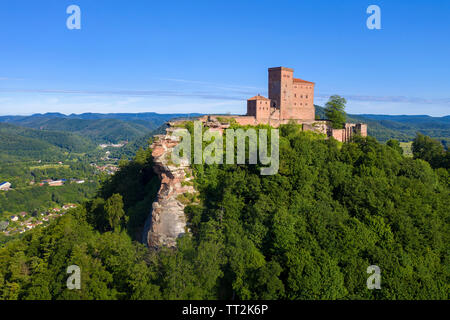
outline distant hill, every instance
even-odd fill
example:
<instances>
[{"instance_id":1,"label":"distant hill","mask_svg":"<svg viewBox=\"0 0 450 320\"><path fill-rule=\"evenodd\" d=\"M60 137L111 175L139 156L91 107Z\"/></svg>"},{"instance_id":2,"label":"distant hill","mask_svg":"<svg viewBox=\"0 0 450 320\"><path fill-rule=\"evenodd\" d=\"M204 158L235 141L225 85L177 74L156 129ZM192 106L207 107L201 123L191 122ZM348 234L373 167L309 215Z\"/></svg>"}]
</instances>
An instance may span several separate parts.
<instances>
[{"instance_id":1,"label":"distant hill","mask_svg":"<svg viewBox=\"0 0 450 320\"><path fill-rule=\"evenodd\" d=\"M6 123L0 123L0 161L4 161L9 162L21 160L51 160L62 159L66 157L67 153L84 153L96 148L95 144L90 140L75 134L64 132L32 129Z\"/></svg>"},{"instance_id":2,"label":"distant hill","mask_svg":"<svg viewBox=\"0 0 450 320\"><path fill-rule=\"evenodd\" d=\"M125 140L131 140L135 139L143 134L150 132L152 129L147 126L137 123L132 123L114 119L105 119L89 120L81 119L59 118L37 117L30 117L17 121L9 122L22 126L37 129L42 131L47 130L71 132L90 139L97 143L112 142L114 143Z\"/></svg>"},{"instance_id":3,"label":"distant hill","mask_svg":"<svg viewBox=\"0 0 450 320\"><path fill-rule=\"evenodd\" d=\"M86 113L78 115L73 114L68 116L60 113L47 113L45 114L35 114L31 116L0 116L0 122L5 122L25 127L43 130L52 130L70 132L90 139L96 143L102 143L109 142L116 143L120 141L132 141L141 137L147 135L170 119L178 117L197 116L200 114L183 114L129 113L108 114Z\"/></svg>"},{"instance_id":4,"label":"distant hill","mask_svg":"<svg viewBox=\"0 0 450 320\"><path fill-rule=\"evenodd\" d=\"M30 116L0 116L0 123L4 122L30 128L37 129L43 132L48 130L73 133L89 139L96 144L108 142L116 143L122 141L128 141L129 145L125 153L131 155L137 148L146 146L148 140L155 132L160 131L164 123L175 118L183 118L196 117L202 115L197 113L191 114L161 114L150 112L146 113L111 113L107 114L89 113L65 115L60 113L35 114ZM347 122L363 122L368 124L368 134L374 137L381 142L394 138L404 142L412 141L417 131L441 141L446 147L450 146L450 116L440 117L432 117L424 115L413 116L409 115L381 115L365 114L357 115L348 113ZM316 113L321 119L325 119L324 108L316 105Z\"/></svg>"}]
</instances>

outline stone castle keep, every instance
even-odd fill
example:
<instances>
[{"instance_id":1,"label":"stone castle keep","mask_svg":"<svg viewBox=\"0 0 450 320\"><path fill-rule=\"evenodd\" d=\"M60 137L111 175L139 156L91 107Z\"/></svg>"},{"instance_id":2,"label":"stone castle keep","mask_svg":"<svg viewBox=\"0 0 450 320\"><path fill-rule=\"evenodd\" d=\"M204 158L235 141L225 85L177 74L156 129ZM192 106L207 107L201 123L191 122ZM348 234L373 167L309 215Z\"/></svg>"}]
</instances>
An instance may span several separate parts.
<instances>
[{"instance_id":1,"label":"stone castle keep","mask_svg":"<svg viewBox=\"0 0 450 320\"><path fill-rule=\"evenodd\" d=\"M360 123L346 123L343 129L333 129L329 120L315 120L314 93L315 83L293 77L294 69L284 67L268 68L268 98L260 95L255 96L247 100L247 111L246 115L238 116L227 116L227 118L234 118L240 125L249 125L268 124L276 128L281 124L286 124L292 121L303 125L303 130L310 130L319 132L325 134L329 137L333 137L337 140L343 142L349 141L353 135L358 134L362 136L367 136L367 125ZM217 116L209 115L201 118L202 121L209 122L212 120L217 120Z\"/></svg>"},{"instance_id":2,"label":"stone castle keep","mask_svg":"<svg viewBox=\"0 0 450 320\"><path fill-rule=\"evenodd\" d=\"M247 116L253 116L256 120L269 123L272 120L287 120L294 119L315 120L314 95L314 89L315 83L299 79L293 78L293 69L281 67L278 68L269 68L269 80L268 85L269 99L259 95L247 100Z\"/></svg>"}]
</instances>

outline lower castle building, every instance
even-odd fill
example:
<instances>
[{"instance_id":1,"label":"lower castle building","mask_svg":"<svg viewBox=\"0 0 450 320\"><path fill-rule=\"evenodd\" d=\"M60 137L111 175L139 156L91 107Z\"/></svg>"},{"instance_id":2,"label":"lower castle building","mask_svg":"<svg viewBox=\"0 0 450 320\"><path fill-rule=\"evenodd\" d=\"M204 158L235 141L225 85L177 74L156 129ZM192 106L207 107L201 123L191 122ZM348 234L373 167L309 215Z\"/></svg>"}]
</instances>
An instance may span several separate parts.
<instances>
[{"instance_id":1,"label":"lower castle building","mask_svg":"<svg viewBox=\"0 0 450 320\"><path fill-rule=\"evenodd\" d=\"M284 67L268 68L268 98L260 95L255 96L247 100L247 111L246 115L238 116L227 116L234 118L236 122L242 125L249 125L268 124L276 128L281 124L286 124L292 121L303 125L303 130L313 130L334 138L339 141L344 142L349 141L353 135L358 134L364 137L367 136L367 124L359 123L346 123L343 129L333 129L330 121L326 120L315 120L314 93L315 83L293 77L294 69ZM215 116L204 116L203 121L211 120Z\"/></svg>"}]
</instances>

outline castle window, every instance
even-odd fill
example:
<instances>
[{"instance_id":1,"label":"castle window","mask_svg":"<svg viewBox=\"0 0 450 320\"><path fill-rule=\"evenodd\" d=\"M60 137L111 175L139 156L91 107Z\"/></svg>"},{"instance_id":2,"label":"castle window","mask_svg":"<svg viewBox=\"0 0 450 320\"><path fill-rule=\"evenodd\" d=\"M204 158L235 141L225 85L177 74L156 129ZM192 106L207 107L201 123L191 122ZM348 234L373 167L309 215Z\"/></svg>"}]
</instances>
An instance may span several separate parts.
<instances>
[{"instance_id":1,"label":"castle window","mask_svg":"<svg viewBox=\"0 0 450 320\"><path fill-rule=\"evenodd\" d=\"M295 95L294 93L294 97L297 97L296 93Z\"/></svg>"},{"instance_id":2,"label":"castle window","mask_svg":"<svg viewBox=\"0 0 450 320\"><path fill-rule=\"evenodd\" d=\"M306 95L306 98L308 98L308 95Z\"/></svg>"}]
</instances>

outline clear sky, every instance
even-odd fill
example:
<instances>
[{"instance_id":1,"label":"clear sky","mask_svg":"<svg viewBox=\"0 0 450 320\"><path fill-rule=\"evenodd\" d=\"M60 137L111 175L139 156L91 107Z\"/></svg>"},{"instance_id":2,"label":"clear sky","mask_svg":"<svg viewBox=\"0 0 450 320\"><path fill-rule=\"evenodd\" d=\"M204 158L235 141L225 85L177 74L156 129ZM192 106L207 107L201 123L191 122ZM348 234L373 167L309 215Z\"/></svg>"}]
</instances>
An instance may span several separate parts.
<instances>
[{"instance_id":1,"label":"clear sky","mask_svg":"<svg viewBox=\"0 0 450 320\"><path fill-rule=\"evenodd\" d=\"M0 0L0 114L26 114L50 112L74 113L93 112L226 113L246 113L246 99L259 93L267 96L267 67L283 66L294 68L296 77L316 82L316 104L322 105L334 93L348 98L347 111L351 113L448 115L450 107L450 0L377 0L363 1L341 0L277 1L253 0L200 1L110 0ZM81 30L68 30L66 8L73 3L81 8ZM381 30L369 30L366 25L368 5L377 4L381 10Z\"/></svg>"}]
</instances>

